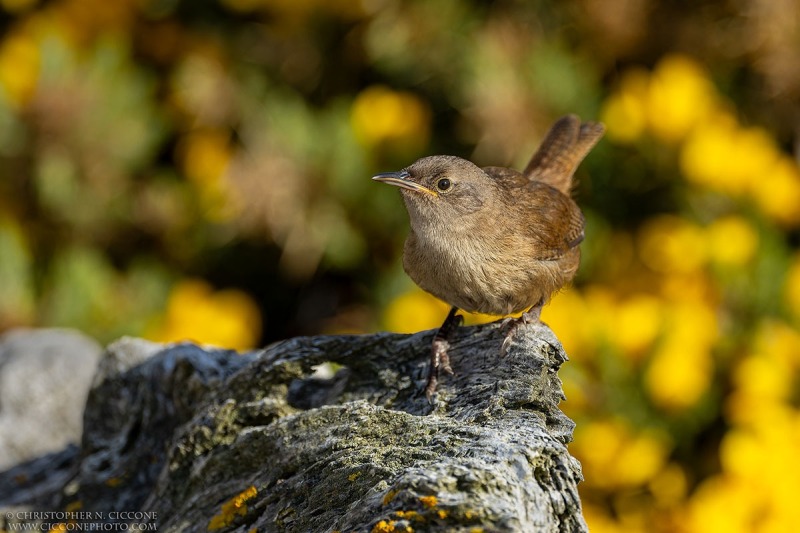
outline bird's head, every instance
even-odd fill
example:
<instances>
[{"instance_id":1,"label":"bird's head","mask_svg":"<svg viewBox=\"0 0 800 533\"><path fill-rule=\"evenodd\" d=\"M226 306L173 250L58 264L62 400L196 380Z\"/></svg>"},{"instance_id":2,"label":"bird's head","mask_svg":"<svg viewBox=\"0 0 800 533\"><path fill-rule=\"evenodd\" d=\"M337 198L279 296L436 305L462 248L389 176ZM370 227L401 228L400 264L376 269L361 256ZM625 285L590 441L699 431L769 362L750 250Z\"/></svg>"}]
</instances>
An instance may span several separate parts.
<instances>
[{"instance_id":1,"label":"bird's head","mask_svg":"<svg viewBox=\"0 0 800 533\"><path fill-rule=\"evenodd\" d=\"M458 157L441 155L422 158L401 171L383 173L373 176L373 180L400 187L412 224L425 220L442 220L449 223L457 216L462 216L477 212L491 199L496 187L495 182L479 167L467 160Z\"/></svg>"}]
</instances>

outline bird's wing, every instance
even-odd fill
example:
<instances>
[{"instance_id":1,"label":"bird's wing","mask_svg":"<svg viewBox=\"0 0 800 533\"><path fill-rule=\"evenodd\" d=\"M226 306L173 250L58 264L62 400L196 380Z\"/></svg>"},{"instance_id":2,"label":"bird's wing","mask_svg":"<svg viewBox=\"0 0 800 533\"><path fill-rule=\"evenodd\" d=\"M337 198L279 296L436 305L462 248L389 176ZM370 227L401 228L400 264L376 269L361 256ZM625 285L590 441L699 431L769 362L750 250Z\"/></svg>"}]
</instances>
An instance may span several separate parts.
<instances>
[{"instance_id":1,"label":"bird's wing","mask_svg":"<svg viewBox=\"0 0 800 533\"><path fill-rule=\"evenodd\" d=\"M566 115L555 122L546 135L539 148L526 167L522 174L529 179L545 183L568 195L572 186L572 178L576 168L602 136L605 130L603 124L594 122L582 122L576 115Z\"/></svg>"},{"instance_id":2,"label":"bird's wing","mask_svg":"<svg viewBox=\"0 0 800 533\"><path fill-rule=\"evenodd\" d=\"M534 258L538 260L556 260L581 243L584 238L585 219L578 206L571 198L545 183L529 180L516 170L499 167L484 167L484 171L499 183L507 208L504 219L516 226L515 231L526 235L533 244L536 251Z\"/></svg>"}]
</instances>

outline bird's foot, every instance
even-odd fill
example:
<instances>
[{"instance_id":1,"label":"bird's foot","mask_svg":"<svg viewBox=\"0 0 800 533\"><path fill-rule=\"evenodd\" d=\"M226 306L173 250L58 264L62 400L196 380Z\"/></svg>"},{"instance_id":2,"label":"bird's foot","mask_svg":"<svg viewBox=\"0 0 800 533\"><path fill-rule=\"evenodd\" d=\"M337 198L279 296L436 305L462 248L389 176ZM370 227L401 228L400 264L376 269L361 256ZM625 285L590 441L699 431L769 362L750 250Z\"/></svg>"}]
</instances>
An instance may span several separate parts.
<instances>
[{"instance_id":1,"label":"bird's foot","mask_svg":"<svg viewBox=\"0 0 800 533\"><path fill-rule=\"evenodd\" d=\"M541 314L543 303L540 303L534 306L517 318L508 318L504 320L500 327L506 330L504 340L501 346L500 355L503 358L506 354L513 341L513 338L516 332L521 325L535 324L541 322Z\"/></svg>"},{"instance_id":2,"label":"bird's foot","mask_svg":"<svg viewBox=\"0 0 800 533\"><path fill-rule=\"evenodd\" d=\"M437 332L434 338L431 349L431 360L426 385L424 390L429 403L432 403L432 399L437 387L440 369L452 376L453 372L451 367L448 352L450 345L449 340L455 330L463 321L463 317L456 314L457 308L453 307L442 325Z\"/></svg>"}]
</instances>

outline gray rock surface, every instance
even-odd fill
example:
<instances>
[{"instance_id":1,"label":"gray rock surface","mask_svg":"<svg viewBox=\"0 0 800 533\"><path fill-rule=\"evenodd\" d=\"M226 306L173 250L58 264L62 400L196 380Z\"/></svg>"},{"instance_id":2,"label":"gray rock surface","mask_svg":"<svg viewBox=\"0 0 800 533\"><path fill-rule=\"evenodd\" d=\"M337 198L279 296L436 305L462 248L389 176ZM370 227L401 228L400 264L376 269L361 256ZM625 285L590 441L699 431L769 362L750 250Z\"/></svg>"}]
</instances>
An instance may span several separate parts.
<instances>
[{"instance_id":1,"label":"gray rock surface","mask_svg":"<svg viewBox=\"0 0 800 533\"><path fill-rule=\"evenodd\" d=\"M77 444L81 439L82 419L86 400L102 351L102 347L92 339L75 331L58 329L16 329L0 335L0 470L4 470L20 462L61 450L70 443Z\"/></svg>"},{"instance_id":2,"label":"gray rock surface","mask_svg":"<svg viewBox=\"0 0 800 533\"><path fill-rule=\"evenodd\" d=\"M498 357L503 335L495 324L459 329L450 352L456 375L443 377L435 406L429 406L422 390L433 331L412 335L323 336L291 339L244 356L187 345L164 347L129 338L110 346L100 368L85 412L85 430L80 449L26 463L0 474L0 530L7 511L76 509L86 512L140 511L162 531L354 532L447 531L586 531L576 487L581 477L579 465L565 449L574 425L557 408L563 396L556 371L567 357L549 328L541 325L521 326L505 357ZM338 369L330 379L316 377L313 369L328 362ZM48 459L59 463L57 483L45 472Z\"/></svg>"}]
</instances>

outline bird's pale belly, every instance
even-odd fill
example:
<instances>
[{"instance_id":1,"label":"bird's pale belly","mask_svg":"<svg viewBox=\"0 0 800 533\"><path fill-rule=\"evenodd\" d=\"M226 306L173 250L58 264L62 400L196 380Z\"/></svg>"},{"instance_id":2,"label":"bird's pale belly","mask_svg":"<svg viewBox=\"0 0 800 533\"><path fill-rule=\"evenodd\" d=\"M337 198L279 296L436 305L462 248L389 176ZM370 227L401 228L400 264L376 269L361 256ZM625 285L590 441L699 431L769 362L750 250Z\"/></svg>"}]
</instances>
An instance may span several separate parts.
<instances>
[{"instance_id":1,"label":"bird's pale belly","mask_svg":"<svg viewBox=\"0 0 800 533\"><path fill-rule=\"evenodd\" d=\"M506 259L500 262L497 257L464 246L460 248L451 246L444 250L435 245L426 247L424 253L417 239L409 239L406 244L404 256L404 267L409 276L424 290L453 306L466 311L495 315L505 315L520 312L545 301L569 279L577 267L578 249L556 261L540 261L510 253L502 254Z\"/></svg>"}]
</instances>

